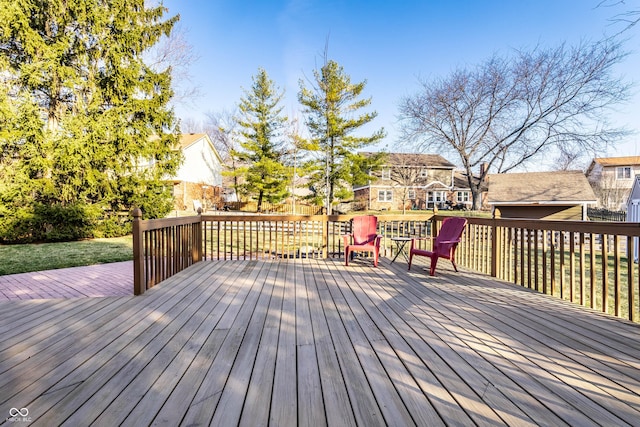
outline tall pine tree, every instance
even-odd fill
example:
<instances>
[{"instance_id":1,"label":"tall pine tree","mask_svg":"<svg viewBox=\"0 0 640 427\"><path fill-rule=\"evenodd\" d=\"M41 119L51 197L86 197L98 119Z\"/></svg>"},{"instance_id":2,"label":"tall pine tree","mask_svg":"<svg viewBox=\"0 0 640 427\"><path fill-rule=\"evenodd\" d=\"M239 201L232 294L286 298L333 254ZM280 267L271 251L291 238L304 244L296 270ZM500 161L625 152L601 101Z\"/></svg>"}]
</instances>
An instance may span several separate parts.
<instances>
[{"instance_id":1,"label":"tall pine tree","mask_svg":"<svg viewBox=\"0 0 640 427\"><path fill-rule=\"evenodd\" d=\"M274 83L268 76L264 69L259 69L258 74L252 78L253 82L251 89L245 91L245 95L241 100L239 106L241 117L237 119L242 139L240 145L242 150L236 150L232 153L243 166L234 172L243 175L244 181L241 187L243 193L254 198L257 202L259 212L261 211L263 202L276 203L282 201L288 194L287 188L289 181L290 171L283 163L286 153L284 139L284 128L287 121L286 117L281 115L283 108L279 104L283 97L283 92L279 92Z\"/></svg>"},{"instance_id":2,"label":"tall pine tree","mask_svg":"<svg viewBox=\"0 0 640 427\"><path fill-rule=\"evenodd\" d=\"M314 70L313 86L309 88L300 80L299 102L303 105L306 117L305 121L311 136L306 146L307 150L316 155L311 165L311 183L316 190L325 200L328 215L332 213L332 205L335 200L344 200L351 196L351 185L367 182L368 171L379 163L381 156L363 156L356 151L382 140L385 135L384 129L380 129L369 136L359 136L354 134L358 129L370 122L377 116L376 112L353 115L357 111L371 104L371 98L359 99L366 85L366 81L354 84L341 66L336 61L326 60L324 66L319 70Z\"/></svg>"},{"instance_id":3,"label":"tall pine tree","mask_svg":"<svg viewBox=\"0 0 640 427\"><path fill-rule=\"evenodd\" d=\"M0 159L0 239L64 239L95 234L95 224L102 224L102 232L108 233L119 211L128 210L134 205L140 206L147 217L164 216L171 207L170 196L162 181L176 170L180 161L180 153L176 150L178 135L175 116L167 104L172 96L170 70L155 72L143 62L143 54L163 36L169 34L178 17L163 20L165 7L145 7L145 0L18 0L0 0L0 117L3 127L0 137L2 152Z\"/></svg>"}]
</instances>

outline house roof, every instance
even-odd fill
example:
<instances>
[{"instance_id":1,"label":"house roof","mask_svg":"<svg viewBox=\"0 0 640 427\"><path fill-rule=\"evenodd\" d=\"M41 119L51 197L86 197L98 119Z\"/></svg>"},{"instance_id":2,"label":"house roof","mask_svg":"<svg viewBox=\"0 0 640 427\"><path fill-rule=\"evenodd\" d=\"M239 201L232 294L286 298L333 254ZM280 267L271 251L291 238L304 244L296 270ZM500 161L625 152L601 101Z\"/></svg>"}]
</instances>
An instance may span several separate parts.
<instances>
[{"instance_id":1,"label":"house roof","mask_svg":"<svg viewBox=\"0 0 640 427\"><path fill-rule=\"evenodd\" d=\"M488 175L488 204L519 204L523 205L536 204L595 203L597 199L590 185L583 172L577 171L565 171L495 174Z\"/></svg>"},{"instance_id":2,"label":"house roof","mask_svg":"<svg viewBox=\"0 0 640 427\"><path fill-rule=\"evenodd\" d=\"M626 156L622 157L595 158L593 161L602 165L603 166L621 166L640 165L640 156Z\"/></svg>"},{"instance_id":3,"label":"house roof","mask_svg":"<svg viewBox=\"0 0 640 427\"><path fill-rule=\"evenodd\" d=\"M466 172L462 171L454 171L454 189L469 189L468 179L467 178L468 176ZM480 192L487 191L486 179L480 186ZM473 176L473 180L476 185L479 179L475 176Z\"/></svg>"},{"instance_id":4,"label":"house roof","mask_svg":"<svg viewBox=\"0 0 640 427\"><path fill-rule=\"evenodd\" d=\"M204 138L212 151L218 159L221 164L224 164L222 158L213 144L210 137L205 133L189 133L185 134L181 134L180 138L179 145L182 150L186 149L200 140Z\"/></svg>"},{"instance_id":5,"label":"house roof","mask_svg":"<svg viewBox=\"0 0 640 427\"><path fill-rule=\"evenodd\" d=\"M180 146L183 150L184 149L188 147L202 138L208 138L208 135L205 133L188 133L186 134L182 134L180 138Z\"/></svg>"},{"instance_id":6,"label":"house roof","mask_svg":"<svg viewBox=\"0 0 640 427\"><path fill-rule=\"evenodd\" d=\"M403 153L386 153L386 159L385 164L396 166L427 166L433 168L454 169L455 165L448 161L439 154L404 153ZM360 154L366 155L372 155L373 153L364 152Z\"/></svg>"}]
</instances>

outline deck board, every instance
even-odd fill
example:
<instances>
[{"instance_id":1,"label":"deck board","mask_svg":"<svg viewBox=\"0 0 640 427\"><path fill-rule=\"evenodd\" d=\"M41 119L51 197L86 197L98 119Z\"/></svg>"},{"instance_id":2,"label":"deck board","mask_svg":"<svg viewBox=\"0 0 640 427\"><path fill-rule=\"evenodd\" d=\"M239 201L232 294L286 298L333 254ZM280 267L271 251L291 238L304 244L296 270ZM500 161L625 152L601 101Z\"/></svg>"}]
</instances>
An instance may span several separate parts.
<instances>
[{"instance_id":1,"label":"deck board","mask_svg":"<svg viewBox=\"0 0 640 427\"><path fill-rule=\"evenodd\" d=\"M301 425L305 426L392 425L637 425L640 418L640 326L481 275L465 272L455 273L445 266L430 278L419 263L409 272L405 263L382 260L376 269L368 259L357 259L346 268L340 260L283 259L279 260L216 261L199 263L156 286L142 296L0 302L0 412L8 414L10 408L28 408L34 425Z\"/></svg>"}]
</instances>

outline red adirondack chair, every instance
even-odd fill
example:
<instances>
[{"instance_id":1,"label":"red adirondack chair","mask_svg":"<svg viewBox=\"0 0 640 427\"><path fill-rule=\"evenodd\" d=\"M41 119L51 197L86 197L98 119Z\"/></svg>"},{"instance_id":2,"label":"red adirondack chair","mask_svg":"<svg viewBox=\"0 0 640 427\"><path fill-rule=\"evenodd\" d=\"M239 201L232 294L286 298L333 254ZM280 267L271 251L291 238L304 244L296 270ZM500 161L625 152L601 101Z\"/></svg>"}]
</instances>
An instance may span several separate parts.
<instances>
[{"instance_id":1,"label":"red adirondack chair","mask_svg":"<svg viewBox=\"0 0 640 427\"><path fill-rule=\"evenodd\" d=\"M455 260L455 251L463 233L467 222L466 218L454 217L447 217L443 222L440 230L434 242L433 251L424 250L415 248L415 238L411 242L410 254L409 258L408 267L410 271L413 255L431 257L430 275L434 276L437 263L439 258L445 258L451 260L455 271L458 272Z\"/></svg>"},{"instance_id":2,"label":"red adirondack chair","mask_svg":"<svg viewBox=\"0 0 640 427\"><path fill-rule=\"evenodd\" d=\"M354 217L351 221L352 223L352 233L348 235L343 236L345 251L345 265L347 265L352 252L372 252L374 255L374 266L377 266L378 262L381 236L377 234L377 217L371 215Z\"/></svg>"}]
</instances>

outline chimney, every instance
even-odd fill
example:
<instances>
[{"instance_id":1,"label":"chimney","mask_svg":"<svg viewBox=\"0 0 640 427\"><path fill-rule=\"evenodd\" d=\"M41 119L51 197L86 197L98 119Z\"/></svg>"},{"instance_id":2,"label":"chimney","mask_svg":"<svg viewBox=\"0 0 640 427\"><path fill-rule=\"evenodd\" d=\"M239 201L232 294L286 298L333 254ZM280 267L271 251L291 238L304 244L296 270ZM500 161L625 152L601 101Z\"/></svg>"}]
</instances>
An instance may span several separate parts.
<instances>
[{"instance_id":1,"label":"chimney","mask_svg":"<svg viewBox=\"0 0 640 427\"><path fill-rule=\"evenodd\" d=\"M484 175L488 170L489 166L489 163L485 162L482 162L480 165L480 176Z\"/></svg>"}]
</instances>

